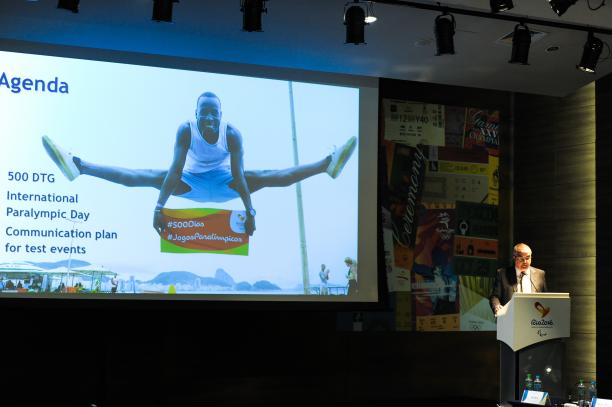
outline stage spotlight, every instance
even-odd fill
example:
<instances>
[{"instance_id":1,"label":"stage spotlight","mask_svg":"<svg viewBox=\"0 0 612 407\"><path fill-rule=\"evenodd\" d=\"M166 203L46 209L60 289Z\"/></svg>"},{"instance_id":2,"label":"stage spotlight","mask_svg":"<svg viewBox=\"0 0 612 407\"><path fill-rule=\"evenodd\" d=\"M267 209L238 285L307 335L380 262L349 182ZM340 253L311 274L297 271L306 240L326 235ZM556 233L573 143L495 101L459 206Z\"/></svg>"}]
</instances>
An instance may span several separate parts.
<instances>
[{"instance_id":1,"label":"stage spotlight","mask_svg":"<svg viewBox=\"0 0 612 407\"><path fill-rule=\"evenodd\" d=\"M455 54L454 43L455 25L456 27L454 16L445 12L444 13L435 18L435 25L434 29L435 33L437 50L436 56L446 54Z\"/></svg>"},{"instance_id":2,"label":"stage spotlight","mask_svg":"<svg viewBox=\"0 0 612 407\"><path fill-rule=\"evenodd\" d=\"M603 47L603 42L598 38L594 36L592 32L589 32L587 40L584 46L582 57L579 64L578 63L577 68L585 72L591 73L595 73L595 69L601 55Z\"/></svg>"},{"instance_id":3,"label":"stage spotlight","mask_svg":"<svg viewBox=\"0 0 612 407\"><path fill-rule=\"evenodd\" d=\"M374 12L374 10L373 1L367 1L366 10L366 15L365 20L366 24L368 24L373 23L377 21L377 18Z\"/></svg>"},{"instance_id":4,"label":"stage spotlight","mask_svg":"<svg viewBox=\"0 0 612 407\"><path fill-rule=\"evenodd\" d=\"M496 13L503 11L511 10L514 6L512 0L490 0L490 4L491 12Z\"/></svg>"},{"instance_id":5,"label":"stage spotlight","mask_svg":"<svg viewBox=\"0 0 612 407\"><path fill-rule=\"evenodd\" d=\"M352 43L356 45L365 43L364 30L365 32L365 25L375 22L377 18L374 12L372 1L367 1L353 0L355 1L346 3L344 9L344 24L346 27L346 43Z\"/></svg>"},{"instance_id":6,"label":"stage spotlight","mask_svg":"<svg viewBox=\"0 0 612 407\"><path fill-rule=\"evenodd\" d=\"M172 22L173 3L178 3L178 0L154 0L153 10L152 15L152 20L159 22Z\"/></svg>"},{"instance_id":7,"label":"stage spotlight","mask_svg":"<svg viewBox=\"0 0 612 407\"><path fill-rule=\"evenodd\" d=\"M531 34L529 28L525 24L521 23L516 25L514 30L512 44L512 51L511 58L509 63L514 63L519 64L528 65L529 52L531 41Z\"/></svg>"},{"instance_id":8,"label":"stage spotlight","mask_svg":"<svg viewBox=\"0 0 612 407\"><path fill-rule=\"evenodd\" d=\"M74 13L78 13L79 0L59 0L58 3L57 8L71 11Z\"/></svg>"},{"instance_id":9,"label":"stage spotlight","mask_svg":"<svg viewBox=\"0 0 612 407\"><path fill-rule=\"evenodd\" d=\"M354 3L345 3L344 19L344 23L346 27L346 39L345 43L352 43L356 45L365 43L365 36L364 34L366 22L366 11L359 5L359 1L355 0Z\"/></svg>"},{"instance_id":10,"label":"stage spotlight","mask_svg":"<svg viewBox=\"0 0 612 407\"><path fill-rule=\"evenodd\" d=\"M551 7L555 13L559 16L563 15L566 12L568 8L575 4L577 0L548 0Z\"/></svg>"},{"instance_id":11,"label":"stage spotlight","mask_svg":"<svg viewBox=\"0 0 612 407\"><path fill-rule=\"evenodd\" d=\"M262 13L267 12L267 8L265 6L265 2L268 0L241 0L241 11L243 14L243 31L252 32L256 31L261 33L262 29Z\"/></svg>"}]
</instances>

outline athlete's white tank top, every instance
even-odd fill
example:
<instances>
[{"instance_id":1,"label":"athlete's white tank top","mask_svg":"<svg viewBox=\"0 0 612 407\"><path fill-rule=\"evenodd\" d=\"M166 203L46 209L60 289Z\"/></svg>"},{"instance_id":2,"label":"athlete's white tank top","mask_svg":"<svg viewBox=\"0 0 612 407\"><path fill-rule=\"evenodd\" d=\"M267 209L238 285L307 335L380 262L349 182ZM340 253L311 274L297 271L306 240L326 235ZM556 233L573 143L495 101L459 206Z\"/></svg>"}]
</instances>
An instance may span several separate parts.
<instances>
[{"instance_id":1,"label":"athlete's white tank top","mask_svg":"<svg viewBox=\"0 0 612 407\"><path fill-rule=\"evenodd\" d=\"M190 121L191 139L190 146L188 150L183 171L194 173L204 173L220 167L230 167L230 155L227 143L226 133L227 127L227 122L221 121L219 128L219 134L217 142L213 144L207 142L201 134L199 130L196 122Z\"/></svg>"}]
</instances>

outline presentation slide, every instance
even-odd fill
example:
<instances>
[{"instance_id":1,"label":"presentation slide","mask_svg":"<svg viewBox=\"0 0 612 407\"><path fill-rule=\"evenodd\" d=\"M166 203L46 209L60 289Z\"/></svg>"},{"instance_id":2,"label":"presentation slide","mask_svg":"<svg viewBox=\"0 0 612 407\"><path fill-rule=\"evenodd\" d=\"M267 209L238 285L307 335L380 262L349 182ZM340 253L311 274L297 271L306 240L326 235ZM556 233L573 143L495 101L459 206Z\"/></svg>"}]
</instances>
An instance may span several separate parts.
<instances>
[{"instance_id":1,"label":"presentation slide","mask_svg":"<svg viewBox=\"0 0 612 407\"><path fill-rule=\"evenodd\" d=\"M121 63L0 51L0 140L0 296L90 298L317 301L377 301L375 181L364 181L364 160L376 162L375 146L367 156L363 150L363 90L356 86L322 84ZM372 114L374 123L371 144L376 145L376 110ZM364 213L364 197L368 197L372 211ZM376 164L370 177L375 179Z\"/></svg>"}]
</instances>

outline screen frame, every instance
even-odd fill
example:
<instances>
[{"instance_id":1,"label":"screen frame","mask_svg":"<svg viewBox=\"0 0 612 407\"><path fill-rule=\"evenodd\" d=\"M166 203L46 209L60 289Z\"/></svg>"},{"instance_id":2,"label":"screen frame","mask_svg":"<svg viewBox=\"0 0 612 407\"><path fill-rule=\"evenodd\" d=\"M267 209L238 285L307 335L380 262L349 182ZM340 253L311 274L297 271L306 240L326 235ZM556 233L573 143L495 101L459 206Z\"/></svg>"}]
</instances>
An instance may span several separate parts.
<instances>
[{"instance_id":1,"label":"screen frame","mask_svg":"<svg viewBox=\"0 0 612 407\"><path fill-rule=\"evenodd\" d=\"M88 294L86 298L79 294L23 293L11 295L7 293L0 294L0 302L7 304L32 305L52 303L56 306L72 306L77 302L79 306L94 307L101 305L121 308L129 304L138 308L195 307L230 309L241 309L247 304L256 308L266 308L277 309L280 305L284 309L319 308L332 306L337 310L384 308L388 301L386 277L382 243L380 211L379 168L378 118L379 112L379 78L253 65L130 52L39 43L16 40L0 39L0 51L84 60L214 73L280 80L291 80L319 84L365 88L369 95L360 97L359 177L359 219L369 216L372 220L364 231L360 221L359 228L358 252L360 259L363 253L372 258L371 264L376 264L376 271L368 275L376 279L376 300L350 300L345 297L337 299L332 296L298 295L289 297L280 295L264 299L259 295L207 295L203 299L201 295L183 294L170 297L166 294L157 295L145 294L123 294L119 297L106 294ZM369 121L364 124L364 109L370 109ZM362 187L363 176L368 176L367 188ZM371 198L371 187L376 190L376 199ZM371 105L364 107L362 103L366 98ZM364 160L364 151L370 151L370 155ZM376 236L376 244L372 244L372 236ZM363 138L363 133L372 135ZM372 120L372 110L376 120Z\"/></svg>"}]
</instances>

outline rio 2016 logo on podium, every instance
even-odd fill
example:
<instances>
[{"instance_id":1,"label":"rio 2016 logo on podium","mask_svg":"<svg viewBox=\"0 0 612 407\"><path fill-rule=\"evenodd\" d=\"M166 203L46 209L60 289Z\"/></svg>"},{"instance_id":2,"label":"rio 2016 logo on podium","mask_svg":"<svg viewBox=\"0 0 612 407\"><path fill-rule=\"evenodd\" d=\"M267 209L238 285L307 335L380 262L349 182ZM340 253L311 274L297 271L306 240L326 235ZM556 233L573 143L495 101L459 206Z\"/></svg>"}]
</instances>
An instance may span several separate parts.
<instances>
[{"instance_id":1,"label":"rio 2016 logo on podium","mask_svg":"<svg viewBox=\"0 0 612 407\"><path fill-rule=\"evenodd\" d=\"M540 319L533 318L531 321L532 328L550 328L554 326L554 323L552 319L543 319L550 313L551 307L546 307L540 302L536 301L534 304L534 307L541 317ZM539 332L538 334L541 336L545 336Z\"/></svg>"},{"instance_id":2,"label":"rio 2016 logo on podium","mask_svg":"<svg viewBox=\"0 0 612 407\"><path fill-rule=\"evenodd\" d=\"M161 235L161 252L170 253L210 253L248 256L249 236L245 232L245 211L237 211L205 208L183 209L170 209L164 208L162 212L165 229Z\"/></svg>"},{"instance_id":3,"label":"rio 2016 logo on podium","mask_svg":"<svg viewBox=\"0 0 612 407\"><path fill-rule=\"evenodd\" d=\"M550 311L550 307L546 307L539 302L535 302L534 306L536 310L540 313L542 318L544 318Z\"/></svg>"}]
</instances>

